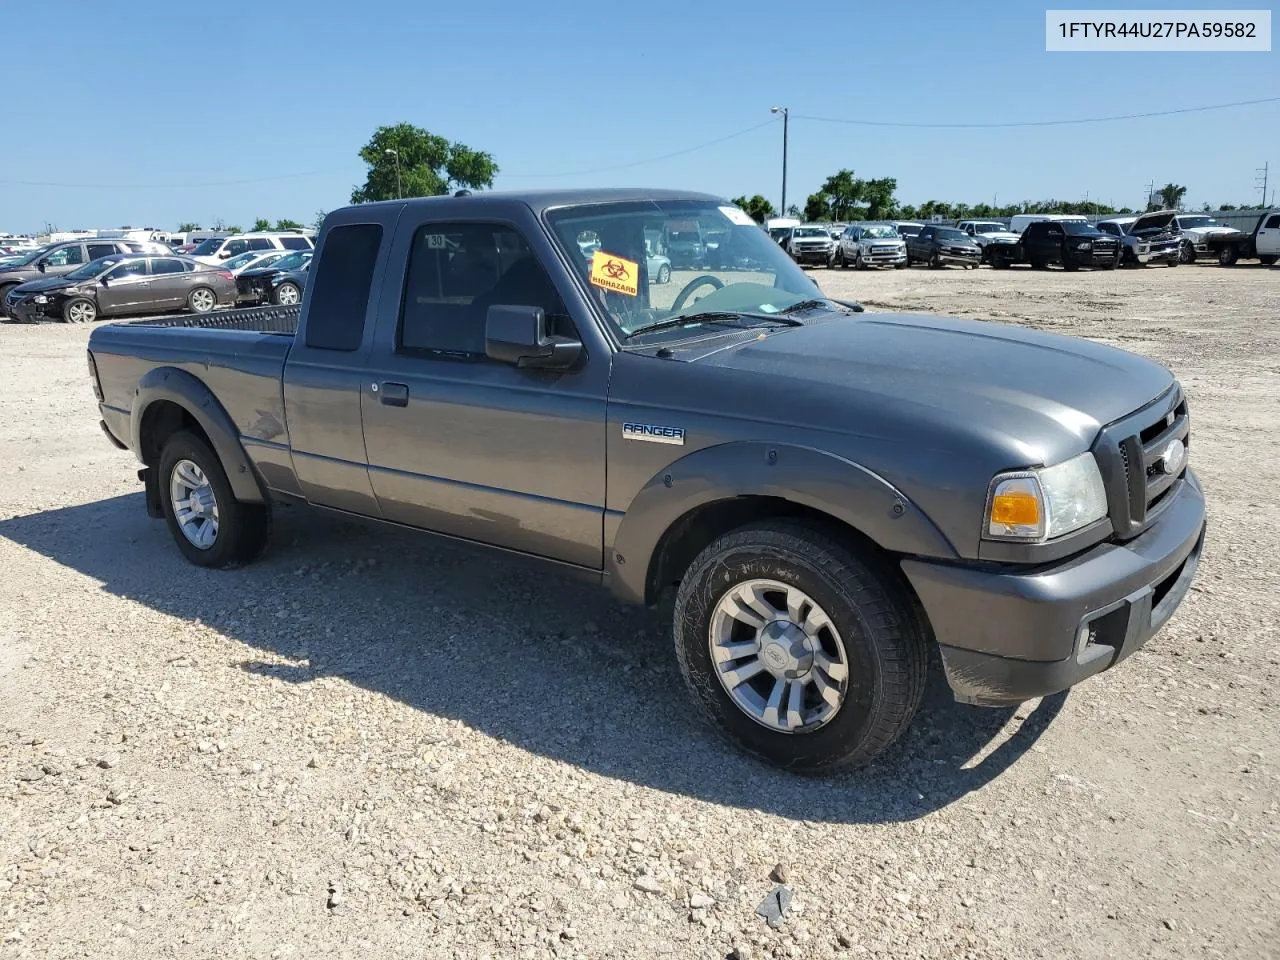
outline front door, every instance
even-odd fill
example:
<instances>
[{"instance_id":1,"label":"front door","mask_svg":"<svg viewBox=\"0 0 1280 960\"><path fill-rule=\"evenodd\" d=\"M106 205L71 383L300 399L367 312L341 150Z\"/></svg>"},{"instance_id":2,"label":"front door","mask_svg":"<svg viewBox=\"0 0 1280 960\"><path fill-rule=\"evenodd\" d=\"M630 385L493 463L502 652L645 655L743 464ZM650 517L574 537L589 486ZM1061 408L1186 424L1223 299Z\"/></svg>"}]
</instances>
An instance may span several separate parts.
<instances>
[{"instance_id":1,"label":"front door","mask_svg":"<svg viewBox=\"0 0 1280 960\"><path fill-rule=\"evenodd\" d=\"M601 569L605 491L605 429L609 355L583 355L570 371L539 371L492 360L484 354L487 307L497 304L542 307L554 332L576 335L577 328L540 257L520 227L506 222L432 222L421 208L408 207L399 226L392 262L409 262L398 309L383 308L360 402L370 478L383 517L397 522L595 569Z\"/></svg>"},{"instance_id":2,"label":"front door","mask_svg":"<svg viewBox=\"0 0 1280 960\"><path fill-rule=\"evenodd\" d=\"M74 243L55 249L38 261L43 266L43 273L47 276L59 276L71 272L87 262L83 245L78 243Z\"/></svg>"},{"instance_id":3,"label":"front door","mask_svg":"<svg viewBox=\"0 0 1280 960\"><path fill-rule=\"evenodd\" d=\"M147 272L147 262L145 257L126 261L108 272L101 278L98 293L98 310L102 315L125 313L150 299L150 281Z\"/></svg>"},{"instance_id":4,"label":"front door","mask_svg":"<svg viewBox=\"0 0 1280 960\"><path fill-rule=\"evenodd\" d=\"M1272 257L1280 255L1280 213L1274 213L1267 216L1259 228L1255 240L1257 253L1262 257Z\"/></svg>"}]
</instances>

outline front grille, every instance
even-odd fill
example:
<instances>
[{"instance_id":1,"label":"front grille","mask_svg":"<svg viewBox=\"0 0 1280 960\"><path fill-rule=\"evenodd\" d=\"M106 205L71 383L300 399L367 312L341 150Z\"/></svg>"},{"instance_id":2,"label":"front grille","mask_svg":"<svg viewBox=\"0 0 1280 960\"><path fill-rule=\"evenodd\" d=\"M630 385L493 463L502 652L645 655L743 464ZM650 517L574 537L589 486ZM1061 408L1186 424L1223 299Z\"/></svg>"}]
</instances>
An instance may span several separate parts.
<instances>
[{"instance_id":1,"label":"front grille","mask_svg":"<svg viewBox=\"0 0 1280 960\"><path fill-rule=\"evenodd\" d=\"M1104 429L1095 445L1094 452L1104 479L1115 533L1122 538L1134 537L1153 523L1184 481L1189 445L1190 423L1187 402L1178 384L1152 404ZM1182 460L1171 471L1165 456L1175 442L1182 445Z\"/></svg>"}]
</instances>

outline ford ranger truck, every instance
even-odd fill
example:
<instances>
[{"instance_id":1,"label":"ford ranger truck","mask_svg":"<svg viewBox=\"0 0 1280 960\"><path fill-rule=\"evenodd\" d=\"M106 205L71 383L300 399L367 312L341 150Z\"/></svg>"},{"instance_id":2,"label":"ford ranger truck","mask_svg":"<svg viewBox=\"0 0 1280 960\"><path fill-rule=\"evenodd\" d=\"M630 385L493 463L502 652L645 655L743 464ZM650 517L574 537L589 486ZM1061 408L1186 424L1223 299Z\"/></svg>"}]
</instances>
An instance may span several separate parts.
<instances>
[{"instance_id":1,"label":"ford ranger truck","mask_svg":"<svg viewBox=\"0 0 1280 960\"><path fill-rule=\"evenodd\" d=\"M595 190L412 199L347 207L326 217L301 305L103 325L89 339L89 366L106 436L138 457L148 513L165 521L182 556L203 567L236 567L262 551L277 504L301 503L541 560L598 580L630 604L670 603L675 657L699 710L745 750L785 768L819 773L862 764L886 750L912 721L935 647L956 697L970 704L1007 705L1061 691L1132 656L1166 623L1188 590L1202 550L1206 508L1188 458L1191 421L1185 391L1163 365L1106 345L999 324L934 316L873 313L831 299L740 209L717 197L673 191ZM645 238L691 222L723 242L730 270L675 269L659 284L646 263ZM580 244L599 242L588 261Z\"/></svg>"}]
</instances>

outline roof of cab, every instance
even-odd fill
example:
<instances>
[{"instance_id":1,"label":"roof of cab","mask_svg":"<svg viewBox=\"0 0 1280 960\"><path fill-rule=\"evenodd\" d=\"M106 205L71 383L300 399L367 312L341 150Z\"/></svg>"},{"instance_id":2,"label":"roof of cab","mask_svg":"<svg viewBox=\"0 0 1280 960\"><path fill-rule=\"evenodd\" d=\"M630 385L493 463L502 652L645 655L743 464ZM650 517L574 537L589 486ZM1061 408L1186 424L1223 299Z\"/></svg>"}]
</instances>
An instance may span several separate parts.
<instances>
[{"instance_id":1,"label":"roof of cab","mask_svg":"<svg viewBox=\"0 0 1280 960\"><path fill-rule=\"evenodd\" d=\"M709 194L680 190L645 188L594 188L526 191L486 191L467 194L462 196L448 195L389 200L357 205L361 208L391 205L419 206L460 202L485 206L517 203L527 205L537 213L556 207L616 202L656 200L688 200L728 204L724 198Z\"/></svg>"}]
</instances>

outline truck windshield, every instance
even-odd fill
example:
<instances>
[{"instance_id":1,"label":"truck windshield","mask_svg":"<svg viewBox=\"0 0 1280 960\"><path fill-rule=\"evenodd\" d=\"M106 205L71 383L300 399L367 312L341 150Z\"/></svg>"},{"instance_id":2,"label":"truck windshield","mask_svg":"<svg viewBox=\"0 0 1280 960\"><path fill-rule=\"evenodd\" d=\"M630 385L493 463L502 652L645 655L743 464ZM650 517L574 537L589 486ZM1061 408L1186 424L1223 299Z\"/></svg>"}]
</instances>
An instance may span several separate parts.
<instances>
[{"instance_id":1,"label":"truck windshield","mask_svg":"<svg viewBox=\"0 0 1280 960\"><path fill-rule=\"evenodd\" d=\"M874 224L863 228L862 237L873 239L889 239L898 237L897 231L892 225L882 224Z\"/></svg>"},{"instance_id":2,"label":"truck windshield","mask_svg":"<svg viewBox=\"0 0 1280 960\"><path fill-rule=\"evenodd\" d=\"M1061 225L1066 233L1071 235L1088 234L1099 232L1090 224L1083 221L1063 221Z\"/></svg>"},{"instance_id":3,"label":"truck windshield","mask_svg":"<svg viewBox=\"0 0 1280 960\"><path fill-rule=\"evenodd\" d=\"M607 203L558 208L546 214L556 241L586 283L619 337L673 318L705 313L771 315L822 296L818 287L764 231L737 208L710 201L670 200ZM693 230L704 239L699 250L685 251L679 258L667 243L669 259L651 260L646 254L646 238L666 237ZM684 338L704 334L696 323L644 334L645 340ZM713 329L724 330L723 319Z\"/></svg>"},{"instance_id":4,"label":"truck windshield","mask_svg":"<svg viewBox=\"0 0 1280 960\"><path fill-rule=\"evenodd\" d=\"M975 233L982 234L1007 231L1008 229L1004 224L993 222L980 222L973 224Z\"/></svg>"},{"instance_id":5,"label":"truck windshield","mask_svg":"<svg viewBox=\"0 0 1280 960\"><path fill-rule=\"evenodd\" d=\"M1195 216L1184 216L1179 217L1180 226L1184 229L1191 228L1216 227L1222 225L1212 217L1199 215Z\"/></svg>"},{"instance_id":6,"label":"truck windshield","mask_svg":"<svg viewBox=\"0 0 1280 960\"><path fill-rule=\"evenodd\" d=\"M195 256L209 256L214 254L219 250L225 239L226 238L208 238L197 245L190 253Z\"/></svg>"},{"instance_id":7,"label":"truck windshield","mask_svg":"<svg viewBox=\"0 0 1280 960\"><path fill-rule=\"evenodd\" d=\"M798 227L793 230L793 236L797 238L810 237L824 237L829 235L826 229L817 227Z\"/></svg>"}]
</instances>

